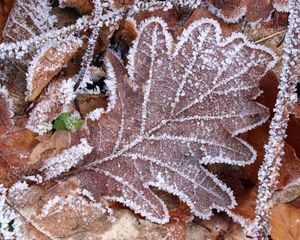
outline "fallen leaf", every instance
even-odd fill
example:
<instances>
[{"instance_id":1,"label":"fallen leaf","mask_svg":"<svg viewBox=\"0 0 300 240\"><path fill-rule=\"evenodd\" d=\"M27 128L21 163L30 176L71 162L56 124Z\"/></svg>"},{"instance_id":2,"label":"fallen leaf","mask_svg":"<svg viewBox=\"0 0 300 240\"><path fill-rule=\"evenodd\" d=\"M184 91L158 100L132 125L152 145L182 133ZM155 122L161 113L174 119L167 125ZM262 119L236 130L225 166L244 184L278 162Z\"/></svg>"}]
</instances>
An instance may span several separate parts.
<instances>
[{"instance_id":1,"label":"fallen leaf","mask_svg":"<svg viewBox=\"0 0 300 240\"><path fill-rule=\"evenodd\" d=\"M210 206L223 209L232 206L233 200L226 188L198 163L219 163L224 162L236 165L244 165L253 161L254 157L252 149L242 141L232 135L243 132L268 119L268 110L250 99L259 92L257 77L265 73L266 68L274 64L274 57L268 52L250 44L239 35L234 35L227 40L226 44L222 42L218 23L210 19L206 19L193 23L183 34L171 53L172 39L166 30L166 24L160 19L155 18L147 21L139 29L139 35L129 56L129 70L130 80L126 80L126 71L118 58L112 53L108 52L108 79L112 80L106 82L110 93L110 104L105 112L101 109L91 112L87 123L91 130L91 144L95 149L90 156L91 162L88 167L94 166L97 170L82 172L77 175L87 189L97 198L103 197L121 202L148 219L160 223L166 223L169 217L165 206L151 191L147 186L152 185L178 196L183 201L187 203L195 215L204 218L211 214ZM191 191L185 186L194 183L194 189ZM101 182L102 188L95 188L95 182ZM201 79L206 79L205 83L201 84ZM217 62L224 57L226 61ZM179 82L178 75L183 77ZM210 109L213 104L214 110Z\"/></svg>"},{"instance_id":2,"label":"fallen leaf","mask_svg":"<svg viewBox=\"0 0 300 240\"><path fill-rule=\"evenodd\" d=\"M0 112L0 137L9 131L10 131L13 126L13 122L12 117L13 117L12 104L9 94L6 88L6 87L0 85L0 107L1 105Z\"/></svg>"},{"instance_id":3,"label":"fallen leaf","mask_svg":"<svg viewBox=\"0 0 300 240\"><path fill-rule=\"evenodd\" d=\"M83 14L88 14L88 15L92 13L94 7L93 6L92 0L60 0L59 3L61 8L69 7L73 7L77 9Z\"/></svg>"},{"instance_id":4,"label":"fallen leaf","mask_svg":"<svg viewBox=\"0 0 300 240\"><path fill-rule=\"evenodd\" d=\"M5 42L12 41L17 41L26 39L46 32L54 28L54 23L56 22L56 18L50 14L51 8L45 1L34 0L30 1L18 0L13 0L14 3L9 15L5 28L3 31L3 37ZM33 8L36 11L32 11Z\"/></svg>"},{"instance_id":5,"label":"fallen leaf","mask_svg":"<svg viewBox=\"0 0 300 240\"><path fill-rule=\"evenodd\" d=\"M9 0L2 0L0 3L0 34L0 43L1 43L3 39L2 34L2 32L5 27L8 16L13 4L13 1Z\"/></svg>"},{"instance_id":6,"label":"fallen leaf","mask_svg":"<svg viewBox=\"0 0 300 240\"><path fill-rule=\"evenodd\" d=\"M52 123L53 120L58 117L60 113L65 112L73 112L73 101L77 95L74 91L74 87L76 83L75 79L71 78L66 80L60 79L60 81L53 82L49 87L45 95L39 98L39 102L35 106L31 112L26 127L31 130L40 134L41 135L49 131L53 128Z\"/></svg>"},{"instance_id":7,"label":"fallen leaf","mask_svg":"<svg viewBox=\"0 0 300 240\"><path fill-rule=\"evenodd\" d=\"M288 0L249 0L203 0L209 6L209 10L216 14L226 21L232 23L237 22L245 16L245 19L250 22L257 22L268 18L275 8L277 11L284 12L288 12Z\"/></svg>"},{"instance_id":8,"label":"fallen leaf","mask_svg":"<svg viewBox=\"0 0 300 240\"><path fill-rule=\"evenodd\" d=\"M41 49L34 57L29 65L27 76L27 92L28 90L26 101L33 101L39 96L42 91L53 78L71 59L77 51L82 44L82 40L75 38L65 40L48 44Z\"/></svg>"},{"instance_id":9,"label":"fallen leaf","mask_svg":"<svg viewBox=\"0 0 300 240\"><path fill-rule=\"evenodd\" d=\"M295 104L294 113L295 117L299 119L300 119L300 103L296 103L298 104Z\"/></svg>"},{"instance_id":10,"label":"fallen leaf","mask_svg":"<svg viewBox=\"0 0 300 240\"><path fill-rule=\"evenodd\" d=\"M281 239L290 240L296 240L300 239L300 209L295 208L286 204L277 204L279 205L275 205L272 211L272 214L270 222L271 226L271 235L272 239L277 240L283 240Z\"/></svg>"},{"instance_id":11,"label":"fallen leaf","mask_svg":"<svg viewBox=\"0 0 300 240\"><path fill-rule=\"evenodd\" d=\"M71 142L71 134L69 131L59 130L60 131L55 131L52 135L46 138L41 139L40 143L33 149L29 157L28 162L30 164L34 164L41 160L42 156L44 158L49 158L49 153L46 157L44 153L49 150L56 150L50 154L55 155L58 153L63 149L69 147Z\"/></svg>"}]
</instances>

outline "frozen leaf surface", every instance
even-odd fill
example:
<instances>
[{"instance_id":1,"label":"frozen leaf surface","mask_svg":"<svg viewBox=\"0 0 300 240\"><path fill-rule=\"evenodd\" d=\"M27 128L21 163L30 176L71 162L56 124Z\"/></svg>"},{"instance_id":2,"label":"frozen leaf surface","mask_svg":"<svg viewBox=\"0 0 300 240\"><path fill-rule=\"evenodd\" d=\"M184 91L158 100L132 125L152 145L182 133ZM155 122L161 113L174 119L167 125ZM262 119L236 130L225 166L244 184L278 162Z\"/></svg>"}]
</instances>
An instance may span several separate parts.
<instances>
[{"instance_id":1,"label":"frozen leaf surface","mask_svg":"<svg viewBox=\"0 0 300 240\"><path fill-rule=\"evenodd\" d=\"M51 8L48 0L33 0L29 1L25 0L15 0L13 8L10 14L5 28L3 34L5 41L17 41L26 39L41 34L45 33L51 29L52 29L56 20L55 16L50 15Z\"/></svg>"},{"instance_id":2,"label":"frozen leaf surface","mask_svg":"<svg viewBox=\"0 0 300 240\"><path fill-rule=\"evenodd\" d=\"M0 80L1 84L5 85L12 96L14 104L14 112L18 114L23 114L27 104L25 100L26 82L27 60L29 60L34 53L32 50L36 51L36 48L31 48L28 54L24 55L24 53L21 49L22 45L19 41L34 37L40 34L44 34L55 27L52 26L56 20L54 16L50 15L51 8L47 0L38 1L38 0L27 1L21 0L15 0L7 20L6 25L3 31L3 42L18 42L17 44L18 48L17 59L2 57L0 61ZM7 48L8 52L13 49Z\"/></svg>"},{"instance_id":3,"label":"frozen leaf surface","mask_svg":"<svg viewBox=\"0 0 300 240\"><path fill-rule=\"evenodd\" d=\"M32 60L29 65L27 76L27 88L28 92L27 101L33 101L41 92L44 88L52 79L70 60L74 55L82 44L82 40L72 37L71 38L53 43L46 44L36 55Z\"/></svg>"},{"instance_id":4,"label":"frozen leaf surface","mask_svg":"<svg viewBox=\"0 0 300 240\"><path fill-rule=\"evenodd\" d=\"M0 136L10 130L10 129L13 125L12 119L11 119L13 115L12 106L12 102L10 98L7 90L6 87L0 85Z\"/></svg>"},{"instance_id":5,"label":"frozen leaf surface","mask_svg":"<svg viewBox=\"0 0 300 240\"><path fill-rule=\"evenodd\" d=\"M106 109L97 109L90 113L87 123L90 130L93 151L86 160L85 170L76 175L97 200L103 197L123 203L151 221L162 223L168 222L169 216L165 204L151 191L150 186L157 187L175 195L188 204L194 214L202 218L208 218L211 214L212 208L221 209L231 208L236 204L232 192L212 174L200 164L223 163L243 166L254 161L256 155L252 147L236 136L264 122L268 116L268 109L252 101L260 93L259 80L276 62L271 50L249 43L242 34L234 34L226 39L222 39L220 25L215 20L205 19L194 22L182 34L175 44L168 31L166 23L159 18L150 18L139 27L139 35L129 54L128 78L123 64L114 53L108 51L106 64L108 72L107 86L110 103Z\"/></svg>"},{"instance_id":6,"label":"frozen leaf surface","mask_svg":"<svg viewBox=\"0 0 300 240\"><path fill-rule=\"evenodd\" d=\"M41 97L40 100L34 108L31 113L26 126L29 129L40 134L41 135L51 130L53 126L52 121L59 116L61 112L67 112L71 110L73 101L77 95L74 92L75 80L72 78L59 82L53 82L49 87L46 92L45 96Z\"/></svg>"},{"instance_id":7,"label":"frozen leaf surface","mask_svg":"<svg viewBox=\"0 0 300 240\"><path fill-rule=\"evenodd\" d=\"M244 0L203 0L203 4L207 6L209 10L217 15L227 22L236 22L245 17L247 21L252 22L257 22L264 19L268 18L275 9L280 12L288 12L288 0L250 0L252 1Z\"/></svg>"}]
</instances>

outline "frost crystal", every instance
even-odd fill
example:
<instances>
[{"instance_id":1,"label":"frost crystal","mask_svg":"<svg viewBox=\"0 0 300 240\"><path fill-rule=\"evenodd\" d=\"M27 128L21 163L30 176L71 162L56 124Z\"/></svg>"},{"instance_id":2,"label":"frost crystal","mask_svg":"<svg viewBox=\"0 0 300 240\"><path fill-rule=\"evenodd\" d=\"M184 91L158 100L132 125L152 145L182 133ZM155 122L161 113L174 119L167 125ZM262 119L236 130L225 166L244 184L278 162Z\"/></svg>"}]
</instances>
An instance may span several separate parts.
<instances>
[{"instance_id":1,"label":"frost crystal","mask_svg":"<svg viewBox=\"0 0 300 240\"><path fill-rule=\"evenodd\" d=\"M0 134L3 134L10 130L13 125L13 120L11 119L13 116L14 115L12 109L13 104L8 92L5 86L2 86L0 85L0 128Z\"/></svg>"},{"instance_id":2,"label":"frost crystal","mask_svg":"<svg viewBox=\"0 0 300 240\"><path fill-rule=\"evenodd\" d=\"M128 70L130 79L126 79L126 70L117 56L110 51L107 55L106 65L108 77L107 83L110 103L106 110L102 109L92 112L87 122L91 135L91 144L94 148L91 154L93 161L82 168L87 170L77 174L85 186L97 199L103 196L107 199L121 202L146 218L157 223L165 223L170 219L165 204L152 193L148 186L154 186L177 196L188 205L196 216L206 219L212 214L212 209L224 210L236 204L231 190L199 164L216 163L225 163L242 166L253 162L256 155L251 146L235 136L239 133L244 132L264 122L268 117L268 110L252 100L259 95L259 78L276 63L276 56L266 48L252 44L241 34L234 34L227 39L222 39L220 25L212 19L204 19L193 23L184 31L176 44L167 29L167 25L161 18L149 18L138 28L139 35L128 55L129 63Z\"/></svg>"},{"instance_id":3,"label":"frost crystal","mask_svg":"<svg viewBox=\"0 0 300 240\"><path fill-rule=\"evenodd\" d=\"M47 160L45 160L45 163L41 169L40 169L45 177L45 180L48 180L57 176L64 172L66 172L78 164L79 161L83 159L84 156L88 154L92 151L92 147L88 144L87 140L83 138L83 139L80 140L81 143L70 148L62 151L63 152Z\"/></svg>"},{"instance_id":4,"label":"frost crystal","mask_svg":"<svg viewBox=\"0 0 300 240\"><path fill-rule=\"evenodd\" d=\"M51 130L52 128L52 121L62 112L68 112L70 109L72 101L75 99L76 95L74 92L74 87L76 83L72 77L71 79L65 80L60 83L55 82L50 85L47 92L45 97L37 104L31 113L26 126L29 129L40 134L41 135Z\"/></svg>"},{"instance_id":5,"label":"frost crystal","mask_svg":"<svg viewBox=\"0 0 300 240\"><path fill-rule=\"evenodd\" d=\"M8 205L6 201L6 196L7 190L1 183L0 186L0 231L1 235L4 239L5 240L20 239L24 239L19 229L20 225L20 221L19 217L15 211Z\"/></svg>"},{"instance_id":6,"label":"frost crystal","mask_svg":"<svg viewBox=\"0 0 300 240\"><path fill-rule=\"evenodd\" d=\"M299 36L300 30L300 26L299 22L300 16L300 2L297 0L290 0L289 5L290 13L288 30L285 39L285 51L283 67L281 74L280 81L279 90L274 111L274 115L270 127L268 144L265 147L266 154L265 155L263 164L260 169L258 175L260 185L258 191L256 211L256 217L254 225L256 239L267 239L269 232L269 221L273 205L274 204L272 198L278 183L277 178L279 175L279 171L281 164L281 160L284 153L284 139L286 136L286 131L290 113L296 98L295 93L296 85L299 80L300 58L300 40Z\"/></svg>"},{"instance_id":7,"label":"frost crystal","mask_svg":"<svg viewBox=\"0 0 300 240\"><path fill-rule=\"evenodd\" d=\"M66 63L74 54L82 44L82 40L74 37L70 37L66 39L58 42L52 43L48 43L42 47L29 64L28 70L26 75L27 85L27 101L32 101L39 95L42 90L48 83L62 68Z\"/></svg>"},{"instance_id":8,"label":"frost crystal","mask_svg":"<svg viewBox=\"0 0 300 240\"><path fill-rule=\"evenodd\" d=\"M15 41L15 39L22 40L19 38L25 39L39 35L45 33L53 28L56 18L55 16L50 15L51 8L48 0L33 0L29 1L23 0L14 0L14 8L7 21L7 24L4 30L4 38L8 40Z\"/></svg>"}]
</instances>

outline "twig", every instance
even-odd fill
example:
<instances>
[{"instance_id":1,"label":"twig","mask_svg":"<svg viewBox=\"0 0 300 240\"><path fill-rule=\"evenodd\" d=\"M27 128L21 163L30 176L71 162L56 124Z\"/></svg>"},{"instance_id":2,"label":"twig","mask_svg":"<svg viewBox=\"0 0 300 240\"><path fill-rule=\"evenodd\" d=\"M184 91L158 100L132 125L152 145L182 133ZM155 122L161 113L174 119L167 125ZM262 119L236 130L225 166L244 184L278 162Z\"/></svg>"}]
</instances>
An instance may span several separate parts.
<instances>
[{"instance_id":1,"label":"twig","mask_svg":"<svg viewBox=\"0 0 300 240\"><path fill-rule=\"evenodd\" d=\"M259 39L254 42L257 44L263 42L274 37L282 34L286 32L288 30L287 29L277 32L274 33L263 38Z\"/></svg>"},{"instance_id":2,"label":"twig","mask_svg":"<svg viewBox=\"0 0 300 240\"><path fill-rule=\"evenodd\" d=\"M267 240L270 229L270 220L272 209L274 204L273 199L273 194L277 187L279 172L281 164L281 160L284 153L284 141L290 113L294 102L296 102L297 96L295 93L297 81L298 81L300 73L300 40L299 35L300 29L300 25L297 21L300 17L300 1L296 0L290 0L289 5L290 9L289 24L287 34L285 40L285 51L283 67L280 79L279 92L278 94L274 111L274 115L270 127L268 144L264 147L266 151L263 164L260 169L258 174L259 184L256 211L256 216L253 229L255 230L255 239L263 240Z\"/></svg>"}]
</instances>

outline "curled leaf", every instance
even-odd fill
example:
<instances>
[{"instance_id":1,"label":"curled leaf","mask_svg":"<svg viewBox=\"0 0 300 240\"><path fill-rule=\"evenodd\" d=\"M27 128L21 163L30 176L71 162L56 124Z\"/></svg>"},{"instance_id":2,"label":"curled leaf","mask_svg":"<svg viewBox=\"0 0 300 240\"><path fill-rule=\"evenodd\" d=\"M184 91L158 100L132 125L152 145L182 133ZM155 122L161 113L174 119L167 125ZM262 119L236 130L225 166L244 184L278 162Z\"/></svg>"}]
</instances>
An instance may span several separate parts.
<instances>
[{"instance_id":1,"label":"curled leaf","mask_svg":"<svg viewBox=\"0 0 300 240\"><path fill-rule=\"evenodd\" d=\"M72 57L77 51L80 46L81 46L82 42L81 40L74 38L66 40L48 44L42 48L39 52L34 58L29 65L27 76L27 88L28 92L27 101L31 101L35 100L46 86L59 71L63 68L65 64L69 62Z\"/></svg>"}]
</instances>

